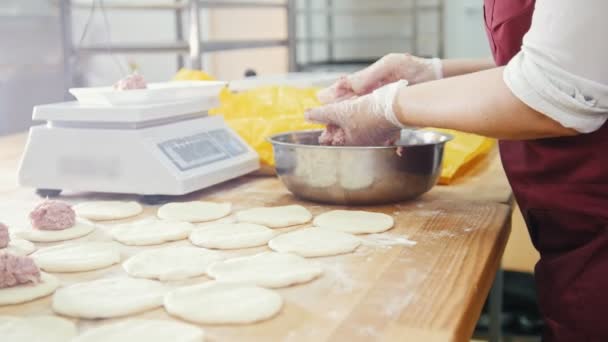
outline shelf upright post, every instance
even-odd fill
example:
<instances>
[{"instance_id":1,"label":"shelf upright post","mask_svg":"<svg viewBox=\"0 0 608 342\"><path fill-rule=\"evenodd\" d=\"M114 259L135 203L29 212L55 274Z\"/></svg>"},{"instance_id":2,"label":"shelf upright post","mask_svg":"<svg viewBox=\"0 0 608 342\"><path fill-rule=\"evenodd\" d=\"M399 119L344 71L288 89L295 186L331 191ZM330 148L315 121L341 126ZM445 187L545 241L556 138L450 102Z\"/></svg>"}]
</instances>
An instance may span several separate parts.
<instances>
[{"instance_id":1,"label":"shelf upright post","mask_svg":"<svg viewBox=\"0 0 608 342\"><path fill-rule=\"evenodd\" d=\"M286 7L287 33L288 66L288 71L293 72L298 71L297 52L297 5L296 0L286 0Z\"/></svg>"},{"instance_id":2,"label":"shelf upright post","mask_svg":"<svg viewBox=\"0 0 608 342\"><path fill-rule=\"evenodd\" d=\"M201 56L202 58L201 40L200 11L199 0L190 0L189 5L190 16L189 31L189 48L190 66L192 69L201 70L202 66Z\"/></svg>"},{"instance_id":3,"label":"shelf upright post","mask_svg":"<svg viewBox=\"0 0 608 342\"><path fill-rule=\"evenodd\" d=\"M179 0L174 0L175 4L177 5L174 11L175 19L175 29L176 41L180 42L184 41L183 18L183 7L178 5L183 1ZM181 53L177 53L177 65L178 69L184 68L184 57Z\"/></svg>"},{"instance_id":4,"label":"shelf upright post","mask_svg":"<svg viewBox=\"0 0 608 342\"><path fill-rule=\"evenodd\" d=\"M75 52L74 50L72 38L72 19L71 0L59 0L60 21L60 25L62 48L63 75L64 93L64 99L69 100L71 97L68 91L73 85L74 78L73 71L73 57Z\"/></svg>"}]
</instances>

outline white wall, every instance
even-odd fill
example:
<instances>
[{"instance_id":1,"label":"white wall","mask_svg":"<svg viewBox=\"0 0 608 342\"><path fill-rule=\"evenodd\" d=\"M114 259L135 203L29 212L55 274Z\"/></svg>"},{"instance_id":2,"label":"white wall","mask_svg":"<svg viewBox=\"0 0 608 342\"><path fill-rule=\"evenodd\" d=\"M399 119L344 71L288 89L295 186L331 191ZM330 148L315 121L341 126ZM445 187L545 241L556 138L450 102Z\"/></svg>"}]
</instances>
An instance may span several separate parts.
<instances>
[{"instance_id":1,"label":"white wall","mask_svg":"<svg viewBox=\"0 0 608 342\"><path fill-rule=\"evenodd\" d=\"M445 0L446 6L446 11L445 22L446 30L445 49L446 57L451 58L484 57L489 57L491 53L485 30L483 14L483 0Z\"/></svg>"}]
</instances>

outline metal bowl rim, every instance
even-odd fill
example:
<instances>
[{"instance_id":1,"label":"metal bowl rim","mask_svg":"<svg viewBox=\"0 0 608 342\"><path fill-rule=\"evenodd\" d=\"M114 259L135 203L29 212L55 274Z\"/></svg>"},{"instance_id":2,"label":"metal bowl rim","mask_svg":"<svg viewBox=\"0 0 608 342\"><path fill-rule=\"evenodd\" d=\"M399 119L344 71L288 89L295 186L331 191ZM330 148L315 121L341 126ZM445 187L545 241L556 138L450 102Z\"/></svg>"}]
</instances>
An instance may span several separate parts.
<instances>
[{"instance_id":1,"label":"metal bowl rim","mask_svg":"<svg viewBox=\"0 0 608 342\"><path fill-rule=\"evenodd\" d=\"M287 142L277 141L276 138L282 136L300 133L311 133L322 132L323 130L316 129L314 130L295 130L272 135L266 138L267 141L274 145L303 148L316 149L350 150L384 150L395 149L399 147L408 147L427 146L442 145L454 139L453 135L441 132L430 130L424 132L430 132L441 137L442 141L430 143L426 143L406 145L376 146L341 146L319 145L307 145Z\"/></svg>"}]
</instances>

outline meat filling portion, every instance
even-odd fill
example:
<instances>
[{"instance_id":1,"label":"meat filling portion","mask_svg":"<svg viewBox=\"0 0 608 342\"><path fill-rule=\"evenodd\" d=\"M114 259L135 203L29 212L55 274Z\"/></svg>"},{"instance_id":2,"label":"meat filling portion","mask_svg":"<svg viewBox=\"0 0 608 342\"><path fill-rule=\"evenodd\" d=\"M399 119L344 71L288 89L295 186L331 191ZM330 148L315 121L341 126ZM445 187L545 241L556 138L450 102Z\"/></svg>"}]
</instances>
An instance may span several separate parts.
<instances>
[{"instance_id":1,"label":"meat filling portion","mask_svg":"<svg viewBox=\"0 0 608 342\"><path fill-rule=\"evenodd\" d=\"M40 271L32 258L25 256L19 256L7 253L0 253L0 288L6 288L26 284L35 284L40 282Z\"/></svg>"},{"instance_id":2,"label":"meat filling portion","mask_svg":"<svg viewBox=\"0 0 608 342\"><path fill-rule=\"evenodd\" d=\"M6 248L8 245L10 241L9 231L8 230L8 226L0 222L0 248Z\"/></svg>"},{"instance_id":3,"label":"meat filling portion","mask_svg":"<svg viewBox=\"0 0 608 342\"><path fill-rule=\"evenodd\" d=\"M63 230L74 226L76 219L76 215L70 204L57 200L46 200L38 205L29 215L31 224L33 228L43 230Z\"/></svg>"},{"instance_id":4,"label":"meat filling portion","mask_svg":"<svg viewBox=\"0 0 608 342\"><path fill-rule=\"evenodd\" d=\"M134 74L129 75L115 83L113 86L114 89L122 91L126 90L143 89L147 89L147 84L144 78L140 75L136 73L132 73Z\"/></svg>"}]
</instances>

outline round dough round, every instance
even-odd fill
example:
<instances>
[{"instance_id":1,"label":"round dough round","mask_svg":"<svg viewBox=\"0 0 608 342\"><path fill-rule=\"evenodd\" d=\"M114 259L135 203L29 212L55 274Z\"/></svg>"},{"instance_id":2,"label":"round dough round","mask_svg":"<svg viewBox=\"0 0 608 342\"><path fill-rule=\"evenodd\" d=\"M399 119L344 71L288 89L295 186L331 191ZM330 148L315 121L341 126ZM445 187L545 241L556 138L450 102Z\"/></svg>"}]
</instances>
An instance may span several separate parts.
<instances>
[{"instance_id":1,"label":"round dough round","mask_svg":"<svg viewBox=\"0 0 608 342\"><path fill-rule=\"evenodd\" d=\"M69 341L77 335L77 329L75 324L68 320L54 316L36 316L24 317L0 316L0 334L2 341L10 342L25 341L65 342Z\"/></svg>"},{"instance_id":2,"label":"round dough round","mask_svg":"<svg viewBox=\"0 0 608 342\"><path fill-rule=\"evenodd\" d=\"M234 249L254 247L265 245L275 234L271 229L257 224L241 223L224 223L209 225L202 228L196 229L190 234L189 239L194 245L207 248L218 249Z\"/></svg>"},{"instance_id":3,"label":"round dough round","mask_svg":"<svg viewBox=\"0 0 608 342\"><path fill-rule=\"evenodd\" d=\"M109 278L74 284L57 290L53 296L52 307L54 311L60 314L72 317L90 319L119 317L137 313L156 308L162 305L162 299L166 291L165 286L158 282L145 279L121 278Z\"/></svg>"},{"instance_id":4,"label":"round dough round","mask_svg":"<svg viewBox=\"0 0 608 342\"><path fill-rule=\"evenodd\" d=\"M238 222L244 222L258 224L272 228L279 228L302 224L308 223L312 218L312 214L305 208L299 205L290 205L288 206L254 208L238 212L236 215Z\"/></svg>"},{"instance_id":5,"label":"round dough round","mask_svg":"<svg viewBox=\"0 0 608 342\"><path fill-rule=\"evenodd\" d=\"M236 282L258 285L263 287L274 288L286 287L291 285L308 282L320 276L323 272L322 268L316 263L305 259L296 255L271 252L265 252L256 255L236 258L218 262L210 266L208 270L208 275L219 281Z\"/></svg>"},{"instance_id":6,"label":"round dough round","mask_svg":"<svg viewBox=\"0 0 608 342\"><path fill-rule=\"evenodd\" d=\"M352 235L338 231L318 228L307 228L280 235L269 241L268 245L272 249L278 252L285 253L291 253L299 255L303 257L316 257L336 255L352 252L361 244L360 240Z\"/></svg>"},{"instance_id":7,"label":"round dough round","mask_svg":"<svg viewBox=\"0 0 608 342\"><path fill-rule=\"evenodd\" d=\"M117 342L132 342L136 341L155 342L163 342L167 341L180 342L200 342L204 341L204 332L199 328L183 323L165 320L132 319L105 325L89 330L72 340L72 342L104 342L108 341Z\"/></svg>"},{"instance_id":8,"label":"round dough round","mask_svg":"<svg viewBox=\"0 0 608 342\"><path fill-rule=\"evenodd\" d=\"M157 216L162 219L166 219L182 221L195 223L196 222L203 222L216 220L224 217L230 214L231 210L231 203L219 203L199 201L193 201L191 202L180 202L168 203L162 206L158 209Z\"/></svg>"},{"instance_id":9,"label":"round dough round","mask_svg":"<svg viewBox=\"0 0 608 342\"><path fill-rule=\"evenodd\" d=\"M94 270L104 268L120 262L120 252L116 244L111 242L86 242L82 243L69 243L41 249L32 255L37 265L42 269L48 272L81 272Z\"/></svg>"},{"instance_id":10,"label":"round dough round","mask_svg":"<svg viewBox=\"0 0 608 342\"><path fill-rule=\"evenodd\" d=\"M115 220L129 218L138 215L143 211L143 207L138 202L132 201L94 201L90 202L85 202L74 205L73 208L79 218L80 217L96 221Z\"/></svg>"},{"instance_id":11,"label":"round dough round","mask_svg":"<svg viewBox=\"0 0 608 342\"><path fill-rule=\"evenodd\" d=\"M6 248L0 248L0 253L9 253L15 255L21 256L25 256L30 254L37 250L35 245L29 241L23 239L19 239L11 238L10 242Z\"/></svg>"},{"instance_id":12,"label":"round dough round","mask_svg":"<svg viewBox=\"0 0 608 342\"><path fill-rule=\"evenodd\" d=\"M315 218L313 224L318 227L322 228L326 228L353 234L357 234L380 233L388 230L392 228L394 224L394 220L391 216L381 213L362 211L334 210L321 214Z\"/></svg>"},{"instance_id":13,"label":"round dough round","mask_svg":"<svg viewBox=\"0 0 608 342\"><path fill-rule=\"evenodd\" d=\"M36 284L27 284L0 289L0 306L7 305L19 304L31 301L52 294L59 286L59 280L52 275L40 271L41 278L41 282Z\"/></svg>"},{"instance_id":14,"label":"round dough round","mask_svg":"<svg viewBox=\"0 0 608 342\"><path fill-rule=\"evenodd\" d=\"M77 218L76 223L73 227L61 230L42 230L30 228L16 231L14 236L34 242L56 242L76 239L87 235L93 232L96 227L92 222L82 219Z\"/></svg>"},{"instance_id":15,"label":"round dough round","mask_svg":"<svg viewBox=\"0 0 608 342\"><path fill-rule=\"evenodd\" d=\"M123 267L128 274L134 277L141 278L157 279L162 281L177 280L181 280L199 276L206 274L206 270L212 262L216 262L222 259L217 252L210 251L199 248L191 247L177 247L173 246L163 248L144 251L135 255L123 263Z\"/></svg>"},{"instance_id":16,"label":"round dough round","mask_svg":"<svg viewBox=\"0 0 608 342\"><path fill-rule=\"evenodd\" d=\"M274 291L255 286L233 283L210 282L198 285L180 288L169 293L165 296L164 303L165 308L170 314L192 322L203 324L248 324L268 319L274 316L281 310L283 303L281 296Z\"/></svg>"},{"instance_id":17,"label":"round dough round","mask_svg":"<svg viewBox=\"0 0 608 342\"><path fill-rule=\"evenodd\" d=\"M185 222L165 220L150 219L132 223L120 225L111 230L110 233L113 239L126 245L141 246L162 244L166 242L175 241L186 239L195 227L191 223Z\"/></svg>"}]
</instances>

